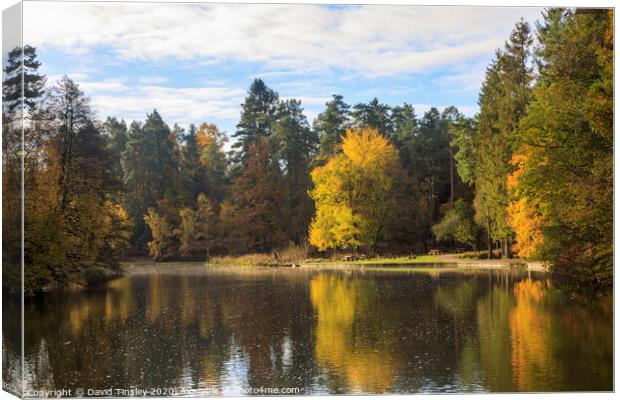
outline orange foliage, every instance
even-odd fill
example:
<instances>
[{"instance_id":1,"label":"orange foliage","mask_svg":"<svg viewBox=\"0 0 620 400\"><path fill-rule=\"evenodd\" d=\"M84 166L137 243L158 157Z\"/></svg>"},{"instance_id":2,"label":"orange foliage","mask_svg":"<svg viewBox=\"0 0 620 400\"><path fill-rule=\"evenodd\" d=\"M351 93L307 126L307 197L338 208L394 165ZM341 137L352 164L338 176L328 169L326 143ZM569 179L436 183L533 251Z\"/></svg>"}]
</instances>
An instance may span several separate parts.
<instances>
[{"instance_id":1,"label":"orange foliage","mask_svg":"<svg viewBox=\"0 0 620 400\"><path fill-rule=\"evenodd\" d=\"M508 223L515 232L516 236L513 249L519 257L528 258L535 257L540 249L544 239L542 231L544 220L538 211L535 203L524 198L522 198L511 203L507 208L508 214Z\"/></svg>"},{"instance_id":2,"label":"orange foliage","mask_svg":"<svg viewBox=\"0 0 620 400\"><path fill-rule=\"evenodd\" d=\"M519 257L528 258L535 257L540 249L544 239L542 231L544 223L544 219L539 210L539 205L537 201L529 200L526 196L521 196L507 206L507 222L514 231L516 235L513 249ZM526 147L524 154L514 154L510 163L517 167L514 172L507 177L507 186L518 194L518 181L523 172L527 167L528 155Z\"/></svg>"}]
</instances>

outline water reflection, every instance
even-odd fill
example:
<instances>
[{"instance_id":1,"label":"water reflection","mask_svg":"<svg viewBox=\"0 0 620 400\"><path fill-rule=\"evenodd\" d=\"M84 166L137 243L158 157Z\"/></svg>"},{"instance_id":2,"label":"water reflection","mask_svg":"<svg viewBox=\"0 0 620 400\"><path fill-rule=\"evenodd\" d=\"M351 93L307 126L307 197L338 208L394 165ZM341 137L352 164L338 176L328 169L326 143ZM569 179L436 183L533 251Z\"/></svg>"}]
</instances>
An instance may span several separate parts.
<instances>
[{"instance_id":1,"label":"water reflection","mask_svg":"<svg viewBox=\"0 0 620 400\"><path fill-rule=\"evenodd\" d=\"M611 299L570 299L544 278L513 271L420 271L226 269L187 265L149 267L110 283L106 288L85 293L56 293L26 305L25 382L29 389L85 388L207 388L225 395L243 394L243 389L297 387L304 393L374 393L395 392L612 390L612 318ZM12 359L19 359L19 341L9 340L6 334L19 328L19 318L5 319L4 376L11 376Z\"/></svg>"}]
</instances>

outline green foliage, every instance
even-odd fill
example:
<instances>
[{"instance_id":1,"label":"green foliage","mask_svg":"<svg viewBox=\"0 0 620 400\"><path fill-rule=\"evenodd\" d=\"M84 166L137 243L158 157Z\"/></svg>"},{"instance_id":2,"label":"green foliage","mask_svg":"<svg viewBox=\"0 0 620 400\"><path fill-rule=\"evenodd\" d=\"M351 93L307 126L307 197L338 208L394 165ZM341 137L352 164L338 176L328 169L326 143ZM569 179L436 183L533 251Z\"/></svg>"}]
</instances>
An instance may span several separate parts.
<instances>
[{"instance_id":1,"label":"green foliage","mask_svg":"<svg viewBox=\"0 0 620 400\"><path fill-rule=\"evenodd\" d=\"M545 22L539 29L541 78L533 94L527 117L522 121L521 130L524 145L518 150L527 156L527 161L522 165L516 180L516 193L538 202L544 220L542 256L551 261L556 275L565 278L571 286L600 288L610 286L612 281L613 253L613 113L612 109L613 77L611 65L613 58L613 16L612 11L602 10L554 11L547 12Z\"/></svg>"},{"instance_id":2,"label":"green foliage","mask_svg":"<svg viewBox=\"0 0 620 400\"><path fill-rule=\"evenodd\" d=\"M144 248L150 237L143 218L149 207L154 207L159 199L174 199L179 193L178 172L175 152L177 148L176 136L164 122L158 112L154 110L147 118L144 124L134 121L130 126L128 139L122 157L123 178L125 194L124 198L125 206L131 218L135 223L132 241L139 249Z\"/></svg>"},{"instance_id":3,"label":"green foliage","mask_svg":"<svg viewBox=\"0 0 620 400\"><path fill-rule=\"evenodd\" d=\"M511 163L512 155L520 140L517 128L521 119L524 115L531 95L532 70L530 66L532 39L528 23L520 21L516 25L503 51L497 50L495 58L487 70L479 98L480 111L475 122L461 119L457 119L453 129L453 144L459 148L455 156L459 173L464 180L475 186L475 197L473 202L476 213L476 221L487 230L488 255L490 258L492 241L502 242L502 254L510 257L510 245L514 234L508 223L507 209L512 199L506 180L514 169Z\"/></svg>"},{"instance_id":4,"label":"green foliage","mask_svg":"<svg viewBox=\"0 0 620 400\"><path fill-rule=\"evenodd\" d=\"M3 111L8 116L16 114L20 116L27 113L34 111L43 94L46 79L44 75L40 75L38 71L41 64L37 59L36 48L26 44L23 48L17 47L8 52L6 64L3 69L4 75L4 79L2 87L3 97Z\"/></svg>"},{"instance_id":5,"label":"green foliage","mask_svg":"<svg viewBox=\"0 0 620 400\"><path fill-rule=\"evenodd\" d=\"M462 181L467 184L471 185L475 185L475 178L476 164L475 166L477 143L474 141L478 138L476 136L477 129L476 120L472 118L467 118L462 116L455 121L451 128L450 132L452 139L451 144L456 150L454 157L456 164L457 171Z\"/></svg>"},{"instance_id":6,"label":"green foliage","mask_svg":"<svg viewBox=\"0 0 620 400\"><path fill-rule=\"evenodd\" d=\"M179 238L180 243L179 252L181 256L200 257L198 258L209 259L209 249L217 231L217 217L213 208L211 200L205 195L201 193L197 199L196 209L185 208L181 209L179 213L181 221L179 228L174 232Z\"/></svg>"},{"instance_id":7,"label":"green foliage","mask_svg":"<svg viewBox=\"0 0 620 400\"><path fill-rule=\"evenodd\" d=\"M390 107L385 104L381 104L375 96L369 103L359 103L354 106L351 114L352 122L352 126L357 129L376 129L383 137L391 137L393 130L393 124L390 113Z\"/></svg>"},{"instance_id":8,"label":"green foliage","mask_svg":"<svg viewBox=\"0 0 620 400\"><path fill-rule=\"evenodd\" d=\"M313 204L307 193L311 186L309 171L309 166L318 145L318 136L311 130L301 107L301 101L288 100L280 104L279 118L273 127L273 133L270 139L273 144L274 156L283 164L284 208L285 220L290 222L286 225L287 237L298 245L305 240L307 233L307 228L313 213Z\"/></svg>"},{"instance_id":9,"label":"green foliage","mask_svg":"<svg viewBox=\"0 0 620 400\"><path fill-rule=\"evenodd\" d=\"M124 120L119 120L113 117L108 117L103 124L103 132L106 137L106 151L108 152L110 159L110 179L114 180L111 183L117 192L118 201L121 200L123 189L123 183L122 178L124 174L122 164L122 155L126 147L128 139L128 129Z\"/></svg>"},{"instance_id":10,"label":"green foliage","mask_svg":"<svg viewBox=\"0 0 620 400\"><path fill-rule=\"evenodd\" d=\"M236 150L233 160L237 163L247 161L249 153L250 147L258 143L261 138L265 138L271 135L273 122L277 119L278 103L279 95L271 89L269 89L261 79L255 79L248 90L248 94L242 106L242 110L240 120L237 126L237 130L232 137L238 140L232 146Z\"/></svg>"},{"instance_id":11,"label":"green foliage","mask_svg":"<svg viewBox=\"0 0 620 400\"><path fill-rule=\"evenodd\" d=\"M326 103L325 111L319 114L313 124L313 128L320 138L320 155L324 158L329 158L336 152L339 145L349 126L349 112L350 106L343 101L343 96L339 95L333 95L331 100Z\"/></svg>"},{"instance_id":12,"label":"green foliage","mask_svg":"<svg viewBox=\"0 0 620 400\"><path fill-rule=\"evenodd\" d=\"M439 224L434 225L432 229L434 234L438 241L449 241L453 240L458 243L467 246L472 247L475 252L478 233L478 227L473 220L473 211L469 205L462 200L458 200L455 204L455 206L447 211Z\"/></svg>"}]
</instances>

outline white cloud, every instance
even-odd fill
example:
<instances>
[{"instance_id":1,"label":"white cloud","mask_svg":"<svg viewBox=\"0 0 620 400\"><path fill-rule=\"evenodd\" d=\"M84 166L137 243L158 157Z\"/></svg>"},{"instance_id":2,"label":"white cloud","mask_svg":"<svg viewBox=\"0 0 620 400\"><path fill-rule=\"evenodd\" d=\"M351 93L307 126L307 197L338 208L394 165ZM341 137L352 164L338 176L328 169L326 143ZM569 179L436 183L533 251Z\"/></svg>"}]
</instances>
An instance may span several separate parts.
<instances>
[{"instance_id":1,"label":"white cloud","mask_svg":"<svg viewBox=\"0 0 620 400\"><path fill-rule=\"evenodd\" d=\"M336 67L369 76L424 72L447 65L454 66L481 55L492 54L494 49L501 46L515 23L522 16L531 21L540 15L540 9L501 7L440 7L374 6L329 8L317 5L253 4L208 4L66 3L27 2L25 6L25 41L36 46L53 47L68 51L85 51L97 46L108 46L122 59L156 60L169 57L205 63L227 60L234 62L261 62L267 67L266 73L300 73L314 72Z\"/></svg>"},{"instance_id":2,"label":"white cloud","mask_svg":"<svg viewBox=\"0 0 620 400\"><path fill-rule=\"evenodd\" d=\"M165 83L169 81L169 79L168 78L164 76L160 76L156 75L157 76L147 76L139 77L138 79L138 83L148 85L156 85Z\"/></svg>"},{"instance_id":3,"label":"white cloud","mask_svg":"<svg viewBox=\"0 0 620 400\"><path fill-rule=\"evenodd\" d=\"M485 75L486 70L484 66L477 66L468 71L460 71L452 74L439 76L438 78L434 79L434 83L445 92L454 93L475 92L480 89Z\"/></svg>"},{"instance_id":4,"label":"white cloud","mask_svg":"<svg viewBox=\"0 0 620 400\"><path fill-rule=\"evenodd\" d=\"M220 86L221 87L180 88L154 85L145 86L139 83L115 81L87 82L80 82L80 87L91 99L92 104L99 118L103 119L107 116L115 116L129 120L143 120L146 114L156 108L170 124L179 123L184 126L192 122L220 120L233 120L239 118L239 105L243 100L246 90Z\"/></svg>"},{"instance_id":5,"label":"white cloud","mask_svg":"<svg viewBox=\"0 0 620 400\"><path fill-rule=\"evenodd\" d=\"M102 91L113 92L123 92L128 90L128 86L124 84L121 80L111 79L109 80L105 80L94 82L90 82L86 81L82 82L78 82L80 89L86 92L98 92ZM76 81L80 78L72 76L70 77Z\"/></svg>"}]
</instances>

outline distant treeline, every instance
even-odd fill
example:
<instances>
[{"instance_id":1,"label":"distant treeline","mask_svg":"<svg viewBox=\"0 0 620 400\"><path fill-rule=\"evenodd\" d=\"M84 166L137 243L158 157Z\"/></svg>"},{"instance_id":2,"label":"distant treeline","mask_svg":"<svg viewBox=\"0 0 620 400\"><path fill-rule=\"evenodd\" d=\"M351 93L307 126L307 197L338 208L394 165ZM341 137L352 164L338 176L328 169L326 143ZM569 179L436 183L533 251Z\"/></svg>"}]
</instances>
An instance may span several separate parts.
<instances>
[{"instance_id":1,"label":"distant treeline","mask_svg":"<svg viewBox=\"0 0 620 400\"><path fill-rule=\"evenodd\" d=\"M376 99L351 106L335 94L311 125L298 100L283 100L259 78L251 84L229 147L227 135L209 122L184 129L167 125L156 109L142 121L129 123L112 117L97 122L86 97L69 77L48 88L33 47L24 47L24 108L21 104L21 48L10 52L3 92L3 249L5 284L15 287L20 259L20 117L24 116L26 290L33 294L48 284L89 283L93 272L131 256L149 256L157 260L206 259L210 256L276 251L287 246L307 246L315 252L346 251L419 253L439 244L449 247L486 248L488 257L496 247L506 258L516 251L520 257L547 259L572 282L604 286L610 284L612 267L613 127L613 11L550 9L537 29L537 46L528 24L520 21L487 70L479 98L480 112L470 119L451 106L442 111L432 108L418 118L411 104L389 107Z\"/></svg>"}]
</instances>

